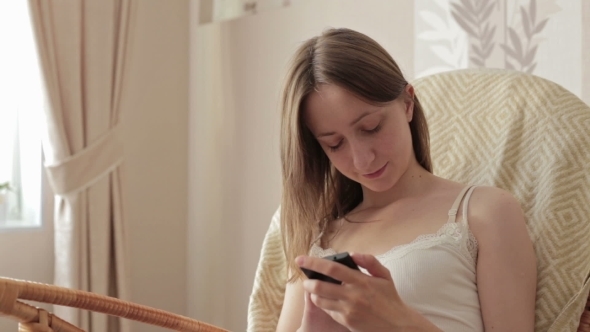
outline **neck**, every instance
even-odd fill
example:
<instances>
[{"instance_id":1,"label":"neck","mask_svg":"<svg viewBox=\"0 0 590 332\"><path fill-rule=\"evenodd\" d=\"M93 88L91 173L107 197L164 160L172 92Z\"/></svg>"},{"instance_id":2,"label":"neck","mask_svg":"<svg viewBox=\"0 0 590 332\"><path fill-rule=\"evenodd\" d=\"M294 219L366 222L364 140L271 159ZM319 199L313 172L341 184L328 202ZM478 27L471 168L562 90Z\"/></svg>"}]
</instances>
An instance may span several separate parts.
<instances>
[{"instance_id":1,"label":"neck","mask_svg":"<svg viewBox=\"0 0 590 332\"><path fill-rule=\"evenodd\" d=\"M365 208L381 208L389 205L401 199L419 195L425 192L433 183L435 176L426 170L414 160L403 175L399 179L394 186L387 190L382 192L374 192L367 188L363 187L363 202L360 204Z\"/></svg>"}]
</instances>

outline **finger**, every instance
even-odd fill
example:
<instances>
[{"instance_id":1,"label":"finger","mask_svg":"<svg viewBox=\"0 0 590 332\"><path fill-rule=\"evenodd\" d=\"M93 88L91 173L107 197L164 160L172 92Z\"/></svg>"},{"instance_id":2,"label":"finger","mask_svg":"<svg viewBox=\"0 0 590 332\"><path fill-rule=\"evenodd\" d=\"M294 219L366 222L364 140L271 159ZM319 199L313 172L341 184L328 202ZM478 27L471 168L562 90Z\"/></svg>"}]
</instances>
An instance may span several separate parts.
<instances>
[{"instance_id":1,"label":"finger","mask_svg":"<svg viewBox=\"0 0 590 332\"><path fill-rule=\"evenodd\" d=\"M355 253L352 253L351 256L357 265L366 269L369 274L376 277L392 281L391 272L377 260L375 256Z\"/></svg>"},{"instance_id":2,"label":"finger","mask_svg":"<svg viewBox=\"0 0 590 332\"><path fill-rule=\"evenodd\" d=\"M304 302L305 302L304 306L304 310L308 312L313 312L315 308L315 305L311 299L311 294L308 292L304 291Z\"/></svg>"},{"instance_id":3,"label":"finger","mask_svg":"<svg viewBox=\"0 0 590 332\"><path fill-rule=\"evenodd\" d=\"M322 297L334 300L346 300L348 293L339 285L335 284L321 281L317 280L308 280L303 280L303 288L306 293L314 294Z\"/></svg>"},{"instance_id":4,"label":"finger","mask_svg":"<svg viewBox=\"0 0 590 332\"><path fill-rule=\"evenodd\" d=\"M325 298L316 294L311 294L310 297L310 301L317 307L324 310L324 311L328 311L328 313L336 311L337 312L341 310L342 306L342 305L341 301L336 300L327 298Z\"/></svg>"},{"instance_id":5,"label":"finger","mask_svg":"<svg viewBox=\"0 0 590 332\"><path fill-rule=\"evenodd\" d=\"M304 291L304 302L306 307L308 306L311 300L310 299L310 293L306 291Z\"/></svg>"},{"instance_id":6,"label":"finger","mask_svg":"<svg viewBox=\"0 0 590 332\"><path fill-rule=\"evenodd\" d=\"M304 256L298 256L295 261L300 267L315 271L345 283L352 283L357 280L360 276L364 276L360 271L352 269L340 263L318 257Z\"/></svg>"}]
</instances>

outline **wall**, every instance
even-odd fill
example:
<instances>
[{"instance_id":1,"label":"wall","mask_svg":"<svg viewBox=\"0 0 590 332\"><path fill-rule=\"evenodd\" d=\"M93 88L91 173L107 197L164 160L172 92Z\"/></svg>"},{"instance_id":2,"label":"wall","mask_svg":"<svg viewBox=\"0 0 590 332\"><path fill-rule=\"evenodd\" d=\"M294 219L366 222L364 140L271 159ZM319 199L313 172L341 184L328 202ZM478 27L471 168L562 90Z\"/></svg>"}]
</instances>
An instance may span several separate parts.
<instances>
[{"instance_id":1,"label":"wall","mask_svg":"<svg viewBox=\"0 0 590 332\"><path fill-rule=\"evenodd\" d=\"M350 0L325 0L321 1L299 1L284 9L271 10L236 20L193 27L191 41L191 93L189 141L189 182L188 283L188 315L238 332L246 329L246 311L262 241L272 215L280 201L279 123L278 100L279 90L289 57L302 41L321 32L324 28L345 26L367 33L388 49L408 77L413 77L413 27L411 19L412 1L388 1L368 0L361 2Z\"/></svg>"},{"instance_id":2,"label":"wall","mask_svg":"<svg viewBox=\"0 0 590 332\"><path fill-rule=\"evenodd\" d=\"M43 184L42 217L42 223L41 227L17 229L0 229L0 272L0 276L4 277L27 280L44 283L52 283L54 270L53 229L53 194L50 189L46 177L42 176ZM0 331L18 331L18 323L10 319L0 317ZM52 311L52 305L37 304L41 307L48 311Z\"/></svg>"},{"instance_id":3,"label":"wall","mask_svg":"<svg viewBox=\"0 0 590 332\"><path fill-rule=\"evenodd\" d=\"M188 0L163 1L159 0L143 0L137 2L138 10L135 33L131 41L133 46L127 96L123 101L123 119L125 126L125 164L127 196L126 205L130 259L132 301L181 314L186 314L186 230L187 210L188 72ZM162 331L156 328L137 323L134 331Z\"/></svg>"},{"instance_id":4,"label":"wall","mask_svg":"<svg viewBox=\"0 0 590 332\"><path fill-rule=\"evenodd\" d=\"M10 254L3 253L0 257L0 276L46 283L52 283L53 279L53 245L52 228L45 225L44 227L35 229L5 230L0 230L0 240L2 249L7 250ZM0 331L18 331L17 322L0 316ZM42 306L48 310L51 310L51 306Z\"/></svg>"}]
</instances>

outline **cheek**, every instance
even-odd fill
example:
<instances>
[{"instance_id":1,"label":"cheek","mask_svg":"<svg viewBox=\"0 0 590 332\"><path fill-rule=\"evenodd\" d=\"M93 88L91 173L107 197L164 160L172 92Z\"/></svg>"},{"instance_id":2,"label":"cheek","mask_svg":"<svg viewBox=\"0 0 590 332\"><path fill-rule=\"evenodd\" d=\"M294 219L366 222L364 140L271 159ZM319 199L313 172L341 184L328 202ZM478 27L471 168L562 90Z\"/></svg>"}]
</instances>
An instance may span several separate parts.
<instances>
[{"instance_id":1,"label":"cheek","mask_svg":"<svg viewBox=\"0 0 590 332\"><path fill-rule=\"evenodd\" d=\"M385 136L380 138L376 143L376 150L380 152L381 154L385 153L386 154L390 154L395 150L397 149L397 145L399 144L398 139L399 138L394 135L387 135Z\"/></svg>"},{"instance_id":2,"label":"cheek","mask_svg":"<svg viewBox=\"0 0 590 332\"><path fill-rule=\"evenodd\" d=\"M398 128L396 131L392 131L388 134L381 137L377 143L378 145L378 150L382 154L390 156L395 158L398 157L402 157L412 151L412 143L411 134L408 128Z\"/></svg>"},{"instance_id":3,"label":"cheek","mask_svg":"<svg viewBox=\"0 0 590 332\"><path fill-rule=\"evenodd\" d=\"M346 151L339 151L335 153L328 154L330 162L331 162L334 167L342 173L347 173L348 162L349 158L348 159Z\"/></svg>"},{"instance_id":4,"label":"cheek","mask_svg":"<svg viewBox=\"0 0 590 332\"><path fill-rule=\"evenodd\" d=\"M352 176L351 169L353 163L352 158L349 152L345 150L340 150L332 154L328 149L328 151L324 150L330 161L330 162L339 172L348 177Z\"/></svg>"}]
</instances>

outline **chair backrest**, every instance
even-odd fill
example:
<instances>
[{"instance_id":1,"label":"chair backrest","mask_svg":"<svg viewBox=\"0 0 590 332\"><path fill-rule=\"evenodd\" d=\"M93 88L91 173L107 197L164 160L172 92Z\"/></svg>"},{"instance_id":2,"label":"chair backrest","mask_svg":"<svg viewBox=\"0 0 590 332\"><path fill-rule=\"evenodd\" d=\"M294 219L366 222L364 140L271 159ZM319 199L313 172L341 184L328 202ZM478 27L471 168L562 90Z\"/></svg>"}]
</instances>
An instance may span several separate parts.
<instances>
[{"instance_id":1,"label":"chair backrest","mask_svg":"<svg viewBox=\"0 0 590 332\"><path fill-rule=\"evenodd\" d=\"M590 274L590 108L574 95L557 84L541 78L514 71L486 69L469 69L435 75L417 80L414 84L429 123L434 173L442 177L465 183L492 185L508 190L519 200L526 216L528 229L534 243L538 264L538 285L536 309L536 330L570 331L576 329L590 289L588 278Z\"/></svg>"},{"instance_id":2,"label":"chair backrest","mask_svg":"<svg viewBox=\"0 0 590 332\"><path fill-rule=\"evenodd\" d=\"M534 243L538 262L538 285L536 309L536 331L577 331L590 288L590 108L574 95L557 84L538 77L514 71L486 69L467 69L428 76L413 82L417 95L423 106L429 124L434 174L460 182L496 186L510 191L520 202L527 219L527 226ZM279 210L277 210L264 241L249 308L248 331L274 331L282 303L286 273L279 226Z\"/></svg>"},{"instance_id":3,"label":"chair backrest","mask_svg":"<svg viewBox=\"0 0 590 332\"><path fill-rule=\"evenodd\" d=\"M101 295L49 285L0 277L0 315L6 315L19 321L19 331L24 332L84 332L81 329L43 310L24 303L18 300L26 300L72 307L106 314L142 322L148 324L162 327L177 331L208 332L221 332L228 331L200 321L149 307Z\"/></svg>"},{"instance_id":4,"label":"chair backrest","mask_svg":"<svg viewBox=\"0 0 590 332\"><path fill-rule=\"evenodd\" d=\"M280 206L273 216L268 230L263 241L260 257L256 272L253 289L250 297L248 309L248 319L247 332L275 332L283 302L286 285L288 277L286 259L283 249L280 228Z\"/></svg>"}]
</instances>

